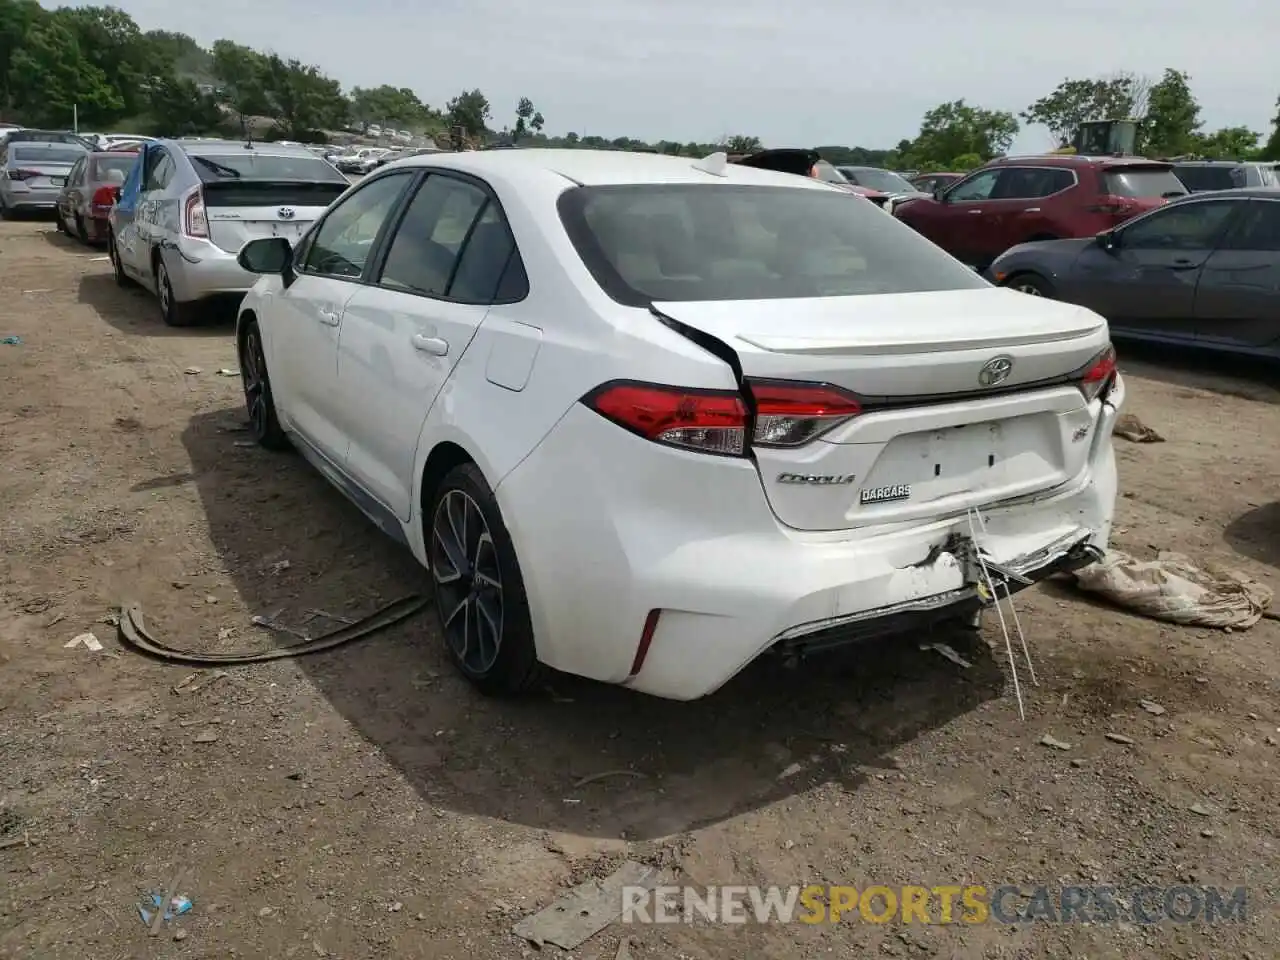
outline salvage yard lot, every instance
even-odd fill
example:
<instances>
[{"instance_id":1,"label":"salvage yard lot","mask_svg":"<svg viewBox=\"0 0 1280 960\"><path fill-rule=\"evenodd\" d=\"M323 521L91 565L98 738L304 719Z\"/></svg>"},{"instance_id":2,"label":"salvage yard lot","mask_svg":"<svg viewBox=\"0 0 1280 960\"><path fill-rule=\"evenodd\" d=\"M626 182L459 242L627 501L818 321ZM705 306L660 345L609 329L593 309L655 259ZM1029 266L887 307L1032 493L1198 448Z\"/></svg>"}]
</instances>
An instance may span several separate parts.
<instances>
[{"instance_id":1,"label":"salvage yard lot","mask_svg":"<svg viewBox=\"0 0 1280 960\"><path fill-rule=\"evenodd\" d=\"M507 958L535 955L509 928L580 882L632 859L664 865L690 884L1215 884L1250 887L1246 924L924 926L847 921L838 926L610 926L570 955L614 958L625 934L633 958L944 957L1233 958L1274 956L1280 852L1279 622L1229 634L1162 625L1093 603L1055 582L1018 599L1040 678L1020 722L1002 656L983 657L967 671L909 641L786 673L761 664L706 701L677 705L558 676L544 692L518 703L483 700L450 671L428 616L331 653L204 674L143 659L118 646L107 619L123 600L140 602L154 634L174 646L227 651L271 642L250 617L271 614L298 628L328 629L312 610L353 618L427 585L419 569L296 456L266 454L246 439L238 377L228 324L171 331L148 296L116 288L105 259L35 222L0 223L0 335L23 339L0 348L0 958L283 957ZM1274 586L1280 566L1280 395L1258 371L1246 378L1148 359L1126 363L1130 410L1169 439L1162 444L1117 443L1123 493L1113 545L1146 558L1155 547L1234 564ZM142 892L164 886L182 864L194 909L151 939L134 909ZM102 654L63 644L88 629L105 642ZM1039 745L1046 733L1071 749Z\"/></svg>"}]
</instances>

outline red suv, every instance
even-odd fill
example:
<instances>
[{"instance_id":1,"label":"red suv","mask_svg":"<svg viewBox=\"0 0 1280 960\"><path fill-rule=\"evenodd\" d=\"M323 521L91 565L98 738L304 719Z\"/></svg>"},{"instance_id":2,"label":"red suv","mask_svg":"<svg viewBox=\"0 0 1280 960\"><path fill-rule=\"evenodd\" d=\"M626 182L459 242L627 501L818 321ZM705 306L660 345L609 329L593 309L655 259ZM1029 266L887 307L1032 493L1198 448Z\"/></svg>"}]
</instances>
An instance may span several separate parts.
<instances>
[{"instance_id":1,"label":"red suv","mask_svg":"<svg viewBox=\"0 0 1280 960\"><path fill-rule=\"evenodd\" d=\"M917 199L898 205L893 214L963 262L982 270L1009 247L1035 240L1086 238L1112 228L1130 218L1187 193L1170 164L1133 157L1087 157L1074 154L999 158L940 191L931 199Z\"/></svg>"}]
</instances>

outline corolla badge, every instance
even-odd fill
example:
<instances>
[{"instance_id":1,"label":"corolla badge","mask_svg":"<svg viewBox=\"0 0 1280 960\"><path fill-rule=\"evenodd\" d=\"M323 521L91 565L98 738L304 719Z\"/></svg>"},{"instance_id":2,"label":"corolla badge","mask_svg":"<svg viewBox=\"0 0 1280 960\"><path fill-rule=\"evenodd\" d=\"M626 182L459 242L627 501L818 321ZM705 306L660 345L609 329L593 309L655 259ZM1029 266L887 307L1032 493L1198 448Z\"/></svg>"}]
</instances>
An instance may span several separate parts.
<instances>
[{"instance_id":1,"label":"corolla badge","mask_svg":"<svg viewBox=\"0 0 1280 960\"><path fill-rule=\"evenodd\" d=\"M986 362L981 369L978 375L979 385L986 387L992 387L1000 384L1007 380L1011 373L1013 365L1013 358L1006 356L998 356Z\"/></svg>"},{"instance_id":2,"label":"corolla badge","mask_svg":"<svg viewBox=\"0 0 1280 960\"><path fill-rule=\"evenodd\" d=\"M277 210L277 217L282 220L291 220L296 216L294 209L287 207L282 207Z\"/></svg>"}]
</instances>

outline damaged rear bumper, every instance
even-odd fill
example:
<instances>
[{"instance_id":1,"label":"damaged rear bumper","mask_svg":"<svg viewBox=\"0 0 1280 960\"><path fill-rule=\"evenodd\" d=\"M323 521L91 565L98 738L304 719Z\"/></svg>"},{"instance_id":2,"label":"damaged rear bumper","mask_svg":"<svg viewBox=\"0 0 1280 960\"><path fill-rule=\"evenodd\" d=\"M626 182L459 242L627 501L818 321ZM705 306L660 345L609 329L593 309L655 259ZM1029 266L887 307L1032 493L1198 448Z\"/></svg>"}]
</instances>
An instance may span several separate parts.
<instances>
[{"instance_id":1,"label":"damaged rear bumper","mask_svg":"<svg viewBox=\"0 0 1280 960\"><path fill-rule=\"evenodd\" d=\"M962 574L970 581L959 587L940 593L874 608L823 622L804 624L789 629L776 638L771 650L786 657L802 656L882 637L927 631L940 624L964 619L993 602L988 591L970 574ZM998 595L1013 594L1052 576L1082 568L1101 558L1103 552L1093 541L1092 533L1081 528L1041 548L999 565L1010 577L992 572ZM963 560L943 551L933 562L963 568Z\"/></svg>"}]
</instances>

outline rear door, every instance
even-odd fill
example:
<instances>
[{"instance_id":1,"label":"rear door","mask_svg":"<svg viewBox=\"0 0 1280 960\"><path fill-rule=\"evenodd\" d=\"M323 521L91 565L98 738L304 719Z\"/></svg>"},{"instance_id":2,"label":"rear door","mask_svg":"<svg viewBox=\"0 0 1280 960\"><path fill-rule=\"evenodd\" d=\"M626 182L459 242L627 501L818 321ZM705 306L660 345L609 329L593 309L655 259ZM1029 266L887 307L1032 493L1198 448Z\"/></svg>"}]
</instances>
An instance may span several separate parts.
<instances>
[{"instance_id":1,"label":"rear door","mask_svg":"<svg viewBox=\"0 0 1280 960\"><path fill-rule=\"evenodd\" d=\"M403 520L410 518L417 440L431 407L495 301L510 302L524 298L519 284L500 286L513 260L512 277L524 275L514 241L496 197L481 182L444 173L432 173L417 191L387 244L376 285L363 286L346 305L338 352L338 416L350 440L347 464L351 476Z\"/></svg>"},{"instance_id":2,"label":"rear door","mask_svg":"<svg viewBox=\"0 0 1280 960\"><path fill-rule=\"evenodd\" d=\"M1187 200L1150 213L1115 232L1116 248L1089 247L1077 262L1076 268L1082 299L1109 319L1114 327L1135 332L1189 337L1194 333L1196 292L1202 269L1244 202L1234 199L1212 199L1210 194L1204 199Z\"/></svg>"},{"instance_id":3,"label":"rear door","mask_svg":"<svg viewBox=\"0 0 1280 960\"><path fill-rule=\"evenodd\" d=\"M144 159L139 196L130 230L120 232L118 240L121 262L132 273L151 288L155 282L151 256L152 250L161 240L164 195L176 172L176 165L168 150L162 146L148 146Z\"/></svg>"},{"instance_id":4,"label":"rear door","mask_svg":"<svg viewBox=\"0 0 1280 960\"><path fill-rule=\"evenodd\" d=\"M82 208L88 161L87 155L76 162L68 174L66 185L63 189L59 198L58 215L68 227L74 228L75 216Z\"/></svg>"},{"instance_id":5,"label":"rear door","mask_svg":"<svg viewBox=\"0 0 1280 960\"><path fill-rule=\"evenodd\" d=\"M1198 338L1245 346L1262 346L1280 340L1280 200L1254 198L1249 201L1230 231L1205 263L1196 293L1194 333Z\"/></svg>"},{"instance_id":6,"label":"rear door","mask_svg":"<svg viewBox=\"0 0 1280 960\"><path fill-rule=\"evenodd\" d=\"M1069 169L1058 167L1003 167L990 202L985 203L984 232L991 242L986 252L992 259L1011 247L1035 238L1067 238L1061 228L1051 222L1051 209L1047 204L1053 203L1055 195L1070 189L1077 182L1074 173Z\"/></svg>"}]
</instances>

